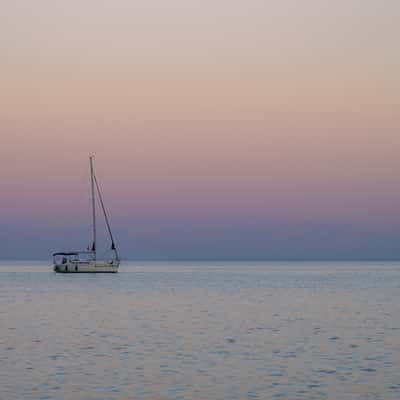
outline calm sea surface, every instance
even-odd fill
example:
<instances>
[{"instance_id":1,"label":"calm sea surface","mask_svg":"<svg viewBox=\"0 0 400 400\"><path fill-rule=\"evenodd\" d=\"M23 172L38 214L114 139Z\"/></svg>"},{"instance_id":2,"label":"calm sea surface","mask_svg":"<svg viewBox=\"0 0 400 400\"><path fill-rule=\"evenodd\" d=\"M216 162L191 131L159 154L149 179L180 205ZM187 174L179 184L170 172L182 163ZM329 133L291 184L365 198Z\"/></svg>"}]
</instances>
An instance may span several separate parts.
<instances>
[{"instance_id":1,"label":"calm sea surface","mask_svg":"<svg viewBox=\"0 0 400 400\"><path fill-rule=\"evenodd\" d=\"M0 399L85 399L308 399L400 399L400 263L123 263L120 274L54 274L48 264L36 262L0 262Z\"/></svg>"}]
</instances>

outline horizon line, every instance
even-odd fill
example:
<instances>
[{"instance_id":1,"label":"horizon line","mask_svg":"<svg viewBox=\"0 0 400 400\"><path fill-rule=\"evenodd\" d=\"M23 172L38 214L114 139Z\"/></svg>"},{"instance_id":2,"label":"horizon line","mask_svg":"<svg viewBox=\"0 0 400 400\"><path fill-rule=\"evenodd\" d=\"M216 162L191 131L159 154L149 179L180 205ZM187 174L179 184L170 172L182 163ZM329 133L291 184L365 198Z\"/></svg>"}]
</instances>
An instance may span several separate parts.
<instances>
[{"instance_id":1,"label":"horizon line","mask_svg":"<svg viewBox=\"0 0 400 400\"><path fill-rule=\"evenodd\" d=\"M212 262L400 262L400 258L286 258L288 259L280 258L245 258L241 259L237 258L232 259L214 258L207 259L205 258L189 258L185 259L165 258L156 258L152 259L144 258L137 259L133 258L122 258L121 262L162 262L199 262L203 263ZM0 258L0 262L12 261L19 262L45 262L50 261L52 257L47 258Z\"/></svg>"}]
</instances>

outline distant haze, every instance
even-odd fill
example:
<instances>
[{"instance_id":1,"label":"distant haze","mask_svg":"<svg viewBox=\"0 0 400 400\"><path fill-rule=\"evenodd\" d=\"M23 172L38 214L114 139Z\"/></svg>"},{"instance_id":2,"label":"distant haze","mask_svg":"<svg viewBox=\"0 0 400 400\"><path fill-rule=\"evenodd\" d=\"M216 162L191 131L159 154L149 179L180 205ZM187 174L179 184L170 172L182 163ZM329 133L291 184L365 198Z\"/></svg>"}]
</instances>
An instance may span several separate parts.
<instances>
[{"instance_id":1,"label":"distant haze","mask_svg":"<svg viewBox=\"0 0 400 400\"><path fill-rule=\"evenodd\" d=\"M0 20L0 258L47 258L53 250L84 248L90 243L90 224L88 155L94 153L96 168L122 257L144 259L387 259L400 258L400 2L371 0L237 1L217 0L79 1L57 2L46 0L31 2L16 0L3 5Z\"/></svg>"}]
</instances>

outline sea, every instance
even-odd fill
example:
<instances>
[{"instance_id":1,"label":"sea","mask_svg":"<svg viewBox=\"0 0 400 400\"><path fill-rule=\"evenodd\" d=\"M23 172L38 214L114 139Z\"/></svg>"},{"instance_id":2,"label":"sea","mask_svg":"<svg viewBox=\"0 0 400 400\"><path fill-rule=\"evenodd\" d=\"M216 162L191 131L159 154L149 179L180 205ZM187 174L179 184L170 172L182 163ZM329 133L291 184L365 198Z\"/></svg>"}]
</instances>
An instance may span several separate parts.
<instances>
[{"instance_id":1,"label":"sea","mask_svg":"<svg viewBox=\"0 0 400 400\"><path fill-rule=\"evenodd\" d=\"M119 274L55 274L49 262L21 262L1 261L0 266L0 400L38 399L87 400L136 399L140 400L217 399L333 399L337 400L400 399L400 262L122 262Z\"/></svg>"}]
</instances>

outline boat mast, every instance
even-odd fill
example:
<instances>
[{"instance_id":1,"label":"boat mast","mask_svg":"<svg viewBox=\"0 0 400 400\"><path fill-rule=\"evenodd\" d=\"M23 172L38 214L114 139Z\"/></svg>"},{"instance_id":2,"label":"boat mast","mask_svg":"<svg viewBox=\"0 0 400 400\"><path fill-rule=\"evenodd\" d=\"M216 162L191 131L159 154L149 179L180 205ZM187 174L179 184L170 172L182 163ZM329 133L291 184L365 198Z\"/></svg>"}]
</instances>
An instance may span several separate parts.
<instances>
[{"instance_id":1,"label":"boat mast","mask_svg":"<svg viewBox=\"0 0 400 400\"><path fill-rule=\"evenodd\" d=\"M94 259L96 262L96 219L95 202L94 181L93 162L93 158L94 157L90 156L90 164L91 184L91 190L92 210L92 218L93 238L92 251L94 255Z\"/></svg>"}]
</instances>

